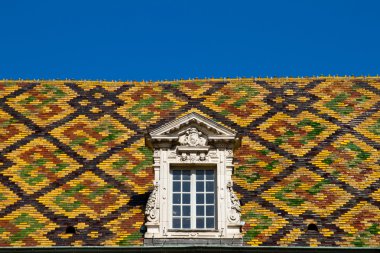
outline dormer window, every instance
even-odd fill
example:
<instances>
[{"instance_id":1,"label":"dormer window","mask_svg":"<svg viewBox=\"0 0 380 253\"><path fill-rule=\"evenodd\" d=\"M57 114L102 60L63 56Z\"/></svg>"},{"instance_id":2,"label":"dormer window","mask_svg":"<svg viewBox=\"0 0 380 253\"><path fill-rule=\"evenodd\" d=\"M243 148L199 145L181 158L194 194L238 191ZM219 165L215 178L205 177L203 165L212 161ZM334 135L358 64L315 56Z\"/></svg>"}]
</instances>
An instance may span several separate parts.
<instances>
[{"instance_id":1,"label":"dormer window","mask_svg":"<svg viewBox=\"0 0 380 253\"><path fill-rule=\"evenodd\" d=\"M233 150L240 145L240 141L235 132L208 119L196 113L192 113L173 121L149 133L146 139L146 144L154 150L154 189L149 198L146 208L147 220L146 224L147 230L144 241L146 245L154 245L162 243L169 244L184 244L188 243L195 244L217 244L238 245L242 244L240 213L240 203L232 188Z\"/></svg>"}]
</instances>

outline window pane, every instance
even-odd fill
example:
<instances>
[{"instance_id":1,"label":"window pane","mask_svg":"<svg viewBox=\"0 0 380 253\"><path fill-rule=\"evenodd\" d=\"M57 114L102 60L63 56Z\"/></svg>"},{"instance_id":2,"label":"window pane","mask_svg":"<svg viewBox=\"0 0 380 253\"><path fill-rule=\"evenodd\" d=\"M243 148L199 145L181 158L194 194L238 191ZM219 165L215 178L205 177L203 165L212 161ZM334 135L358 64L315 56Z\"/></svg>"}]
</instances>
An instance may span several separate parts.
<instances>
[{"instance_id":1,"label":"window pane","mask_svg":"<svg viewBox=\"0 0 380 253\"><path fill-rule=\"evenodd\" d=\"M213 181L211 182L206 182L206 191L209 192L214 192L214 182Z\"/></svg>"},{"instance_id":2,"label":"window pane","mask_svg":"<svg viewBox=\"0 0 380 253\"><path fill-rule=\"evenodd\" d=\"M215 212L216 214L215 205L215 190L216 186L215 179L215 170L194 169L192 170L182 169L180 170L172 170L173 178L172 184L173 190L172 195L173 199L172 208L172 220L174 229L211 229L215 228ZM194 192L195 196L191 196ZM195 206L195 210L191 211Z\"/></svg>"},{"instance_id":3,"label":"window pane","mask_svg":"<svg viewBox=\"0 0 380 253\"><path fill-rule=\"evenodd\" d=\"M181 228L181 220L178 218L173 218L173 228Z\"/></svg>"},{"instance_id":4,"label":"window pane","mask_svg":"<svg viewBox=\"0 0 380 253\"><path fill-rule=\"evenodd\" d=\"M206 194L206 202L207 204L211 204L214 203L214 194Z\"/></svg>"},{"instance_id":5,"label":"window pane","mask_svg":"<svg viewBox=\"0 0 380 253\"><path fill-rule=\"evenodd\" d=\"M206 216L214 216L214 206L206 206Z\"/></svg>"},{"instance_id":6,"label":"window pane","mask_svg":"<svg viewBox=\"0 0 380 253\"><path fill-rule=\"evenodd\" d=\"M204 228L204 218L197 218L196 221L196 228Z\"/></svg>"},{"instance_id":7,"label":"window pane","mask_svg":"<svg viewBox=\"0 0 380 253\"><path fill-rule=\"evenodd\" d=\"M214 228L214 218L206 218L206 228Z\"/></svg>"},{"instance_id":8,"label":"window pane","mask_svg":"<svg viewBox=\"0 0 380 253\"><path fill-rule=\"evenodd\" d=\"M204 214L204 206L197 206L196 209L196 215L199 216L203 216Z\"/></svg>"},{"instance_id":9,"label":"window pane","mask_svg":"<svg viewBox=\"0 0 380 253\"><path fill-rule=\"evenodd\" d=\"M180 182L173 182L173 192L180 192Z\"/></svg>"},{"instance_id":10,"label":"window pane","mask_svg":"<svg viewBox=\"0 0 380 253\"><path fill-rule=\"evenodd\" d=\"M183 197L182 202L184 204L190 204L190 194L183 194L182 197Z\"/></svg>"},{"instance_id":11,"label":"window pane","mask_svg":"<svg viewBox=\"0 0 380 253\"><path fill-rule=\"evenodd\" d=\"M182 221L182 228L190 228L190 218L183 218Z\"/></svg>"},{"instance_id":12,"label":"window pane","mask_svg":"<svg viewBox=\"0 0 380 253\"><path fill-rule=\"evenodd\" d=\"M178 206L174 205L173 208L173 216L180 216L181 214L180 206Z\"/></svg>"},{"instance_id":13,"label":"window pane","mask_svg":"<svg viewBox=\"0 0 380 253\"><path fill-rule=\"evenodd\" d=\"M196 204L203 204L204 202L204 194L196 194Z\"/></svg>"},{"instance_id":14,"label":"window pane","mask_svg":"<svg viewBox=\"0 0 380 253\"><path fill-rule=\"evenodd\" d=\"M180 180L181 171L179 170L173 170L173 180Z\"/></svg>"},{"instance_id":15,"label":"window pane","mask_svg":"<svg viewBox=\"0 0 380 253\"><path fill-rule=\"evenodd\" d=\"M176 204L180 204L181 196L180 194L173 194L173 203Z\"/></svg>"},{"instance_id":16,"label":"window pane","mask_svg":"<svg viewBox=\"0 0 380 253\"><path fill-rule=\"evenodd\" d=\"M183 170L182 173L182 180L190 180L190 176L191 172L190 170Z\"/></svg>"},{"instance_id":17,"label":"window pane","mask_svg":"<svg viewBox=\"0 0 380 253\"><path fill-rule=\"evenodd\" d=\"M183 182L182 187L182 192L190 192L190 182Z\"/></svg>"},{"instance_id":18,"label":"window pane","mask_svg":"<svg viewBox=\"0 0 380 253\"><path fill-rule=\"evenodd\" d=\"M199 192L204 192L204 182L203 181L201 182L197 182L196 185L196 191Z\"/></svg>"},{"instance_id":19,"label":"window pane","mask_svg":"<svg viewBox=\"0 0 380 253\"><path fill-rule=\"evenodd\" d=\"M182 215L185 216L190 216L190 206L182 206L182 211L183 211Z\"/></svg>"},{"instance_id":20,"label":"window pane","mask_svg":"<svg viewBox=\"0 0 380 253\"><path fill-rule=\"evenodd\" d=\"M206 172L206 180L214 180L214 171L212 170L208 170L204 171Z\"/></svg>"},{"instance_id":21,"label":"window pane","mask_svg":"<svg viewBox=\"0 0 380 253\"><path fill-rule=\"evenodd\" d=\"M204 180L204 170L197 170L196 173L196 180Z\"/></svg>"}]
</instances>

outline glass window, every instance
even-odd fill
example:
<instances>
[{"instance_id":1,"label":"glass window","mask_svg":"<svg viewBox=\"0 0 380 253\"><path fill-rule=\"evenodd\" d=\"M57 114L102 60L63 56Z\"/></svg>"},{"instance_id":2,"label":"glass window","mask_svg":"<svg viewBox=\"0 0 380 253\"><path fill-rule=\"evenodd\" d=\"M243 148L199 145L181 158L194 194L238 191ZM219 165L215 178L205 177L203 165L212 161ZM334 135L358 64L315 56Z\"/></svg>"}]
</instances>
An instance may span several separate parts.
<instances>
[{"instance_id":1,"label":"glass window","mask_svg":"<svg viewBox=\"0 0 380 253\"><path fill-rule=\"evenodd\" d=\"M196 215L196 228L201 229L208 228L206 229L215 228L215 212L214 208L215 204L215 197L214 174L214 170L197 170L196 185L197 185L196 194L197 195L196 202L196 207L198 211Z\"/></svg>"},{"instance_id":2,"label":"glass window","mask_svg":"<svg viewBox=\"0 0 380 253\"><path fill-rule=\"evenodd\" d=\"M172 227L178 229L215 229L216 220L215 205L215 170L207 169L174 169L172 172L172 187L173 191L172 196Z\"/></svg>"}]
</instances>

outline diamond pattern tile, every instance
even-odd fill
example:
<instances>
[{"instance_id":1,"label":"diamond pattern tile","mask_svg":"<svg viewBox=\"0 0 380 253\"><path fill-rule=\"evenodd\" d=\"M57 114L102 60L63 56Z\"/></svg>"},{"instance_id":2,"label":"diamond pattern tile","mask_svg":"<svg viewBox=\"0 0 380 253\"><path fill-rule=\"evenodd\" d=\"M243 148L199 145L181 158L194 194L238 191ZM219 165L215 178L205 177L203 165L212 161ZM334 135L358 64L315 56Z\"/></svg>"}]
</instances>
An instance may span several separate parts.
<instances>
[{"instance_id":1,"label":"diamond pattern tile","mask_svg":"<svg viewBox=\"0 0 380 253\"><path fill-rule=\"evenodd\" d=\"M7 103L17 111L26 117L30 119L39 126L46 126L63 118L73 112L74 110L67 102L77 94L63 84L42 83L16 97L8 99Z\"/></svg>"},{"instance_id":2,"label":"diamond pattern tile","mask_svg":"<svg viewBox=\"0 0 380 253\"><path fill-rule=\"evenodd\" d=\"M13 92L14 92L18 90L22 87L29 84L27 84L22 82L12 81L2 81L4 82L0 82L0 98L4 98L4 97L9 95Z\"/></svg>"},{"instance_id":3,"label":"diamond pattern tile","mask_svg":"<svg viewBox=\"0 0 380 253\"><path fill-rule=\"evenodd\" d=\"M38 200L47 207L56 213L64 215L70 218L74 218L82 214L94 219L98 219L105 216L128 202L129 196L121 192L116 188L91 172L85 172L83 174L41 197Z\"/></svg>"},{"instance_id":4,"label":"diamond pattern tile","mask_svg":"<svg viewBox=\"0 0 380 253\"><path fill-rule=\"evenodd\" d=\"M99 164L99 167L124 185L132 187L135 192L142 194L148 191L153 185L153 170L152 166L153 162L152 155L153 155L151 150L145 146L145 140L142 138L133 144L129 147L122 150L116 153L108 159ZM146 183L148 180L148 184Z\"/></svg>"},{"instance_id":5,"label":"diamond pattern tile","mask_svg":"<svg viewBox=\"0 0 380 253\"><path fill-rule=\"evenodd\" d=\"M313 160L313 164L355 188L362 190L369 186L374 182L378 180L380 176L379 151L364 142L359 140L354 136L350 134L346 134L338 139L319 153Z\"/></svg>"},{"instance_id":6,"label":"diamond pattern tile","mask_svg":"<svg viewBox=\"0 0 380 253\"><path fill-rule=\"evenodd\" d=\"M372 117L367 118L364 122L355 128L355 130L364 135L364 136L377 143L380 144L380 111L378 111L378 112L372 115Z\"/></svg>"},{"instance_id":7,"label":"diamond pattern tile","mask_svg":"<svg viewBox=\"0 0 380 253\"><path fill-rule=\"evenodd\" d=\"M221 89L211 95L207 96L203 104L229 119L239 125L244 127L248 125L254 120L266 113L271 108L262 100L269 92L254 82L249 80L233 81L226 85Z\"/></svg>"},{"instance_id":8,"label":"diamond pattern tile","mask_svg":"<svg viewBox=\"0 0 380 253\"><path fill-rule=\"evenodd\" d=\"M119 99L124 100L125 105L118 108L118 113L139 126L143 128L155 123L159 120L168 117L171 113L187 103L187 102L175 96L158 85L153 86L148 84L146 85L139 85L131 88L119 95Z\"/></svg>"},{"instance_id":9,"label":"diamond pattern tile","mask_svg":"<svg viewBox=\"0 0 380 253\"><path fill-rule=\"evenodd\" d=\"M340 217L333 223L335 224L346 232L345 236L343 236L343 240L338 243L342 246L353 245L357 247L377 247L378 245L380 234L380 208L365 202L361 202L353 208L348 212L344 214Z\"/></svg>"},{"instance_id":10,"label":"diamond pattern tile","mask_svg":"<svg viewBox=\"0 0 380 253\"><path fill-rule=\"evenodd\" d=\"M337 126L331 123L308 112L304 111L294 118L281 112L278 113L259 126L258 130L252 131L268 141L269 141L290 153L299 156L303 156L312 148L316 146L337 130Z\"/></svg>"},{"instance_id":11,"label":"diamond pattern tile","mask_svg":"<svg viewBox=\"0 0 380 253\"><path fill-rule=\"evenodd\" d=\"M262 197L292 215L298 216L307 211L311 211L323 217L327 216L350 200L353 197L347 192L333 184L327 179L321 177L317 174L305 168L300 168L290 175L263 193Z\"/></svg>"},{"instance_id":12,"label":"diamond pattern tile","mask_svg":"<svg viewBox=\"0 0 380 253\"><path fill-rule=\"evenodd\" d=\"M347 80L343 80L338 82L324 82L315 87L311 92L321 99L315 104L315 108L326 114L335 118L342 122L347 123L367 110L380 101L380 96L368 90L361 87L354 82Z\"/></svg>"},{"instance_id":13,"label":"diamond pattern tile","mask_svg":"<svg viewBox=\"0 0 380 253\"><path fill-rule=\"evenodd\" d=\"M17 195L3 184L0 183L0 211L4 210L6 207L15 203L20 199Z\"/></svg>"},{"instance_id":14,"label":"diamond pattern tile","mask_svg":"<svg viewBox=\"0 0 380 253\"><path fill-rule=\"evenodd\" d=\"M32 133L32 131L18 120L7 113L1 110L0 111L0 151L5 148L24 138Z\"/></svg>"},{"instance_id":15,"label":"diamond pattern tile","mask_svg":"<svg viewBox=\"0 0 380 253\"><path fill-rule=\"evenodd\" d=\"M235 165L234 182L247 190L255 190L259 186L271 179L293 163L292 161L272 151L247 137L244 137L242 141L242 146L236 151L235 156L237 157Z\"/></svg>"},{"instance_id":16,"label":"diamond pattern tile","mask_svg":"<svg viewBox=\"0 0 380 253\"><path fill-rule=\"evenodd\" d=\"M199 81L172 82L170 83L171 87L173 87L181 91L191 98L201 98L204 93L218 84L219 83L214 81L208 80L197 80Z\"/></svg>"},{"instance_id":17,"label":"diamond pattern tile","mask_svg":"<svg viewBox=\"0 0 380 253\"><path fill-rule=\"evenodd\" d=\"M69 157L61 150L53 144L42 138L37 138L18 149L8 154L7 153L7 158L13 161L14 165L1 172L3 175L7 176L15 183L21 187L26 193L31 194L36 192L56 181L58 179L63 177L79 168L80 166L76 161Z\"/></svg>"},{"instance_id":18,"label":"diamond pattern tile","mask_svg":"<svg viewBox=\"0 0 380 253\"><path fill-rule=\"evenodd\" d=\"M271 78L215 79L148 82L62 81L0 81L0 247L89 246L142 246L143 238L139 228L145 223L144 208L152 188L153 175L152 162L152 151L145 146L144 134L150 129L191 112L196 112L238 132L242 137L242 145L234 151L233 183L235 191L241 202L244 246L373 247L380 245L380 209L380 170L379 133L380 79L375 77L320 77L316 78ZM318 225L318 231L307 231L307 226L312 223ZM65 233L68 226L75 226L76 234Z\"/></svg>"},{"instance_id":19,"label":"diamond pattern tile","mask_svg":"<svg viewBox=\"0 0 380 253\"><path fill-rule=\"evenodd\" d=\"M115 236L104 244L108 245L131 246L142 245L143 243L141 236L139 232L140 227L144 224L143 214L141 208L133 208L126 212L122 213L118 218L106 224L105 226L112 231ZM136 232L129 232L132 227Z\"/></svg>"},{"instance_id":20,"label":"diamond pattern tile","mask_svg":"<svg viewBox=\"0 0 380 253\"><path fill-rule=\"evenodd\" d=\"M79 115L78 117L62 126L58 128L56 128L51 132L53 136L57 138L77 152L78 154L87 159L92 159L130 138L135 132L123 125L115 119L108 115L106 115L97 120L92 120L84 115Z\"/></svg>"},{"instance_id":21,"label":"diamond pattern tile","mask_svg":"<svg viewBox=\"0 0 380 253\"><path fill-rule=\"evenodd\" d=\"M252 201L245 204L242 208L242 219L247 223L244 227L244 239L248 245L256 246L260 245L271 237L271 236L288 223L284 218Z\"/></svg>"},{"instance_id":22,"label":"diamond pattern tile","mask_svg":"<svg viewBox=\"0 0 380 253\"><path fill-rule=\"evenodd\" d=\"M9 214L4 217L0 218L0 246L6 247L7 246L18 247L29 246L51 246L55 244L45 236L46 234L53 229L58 225L51 221L38 212L36 209L31 206L27 205Z\"/></svg>"}]
</instances>

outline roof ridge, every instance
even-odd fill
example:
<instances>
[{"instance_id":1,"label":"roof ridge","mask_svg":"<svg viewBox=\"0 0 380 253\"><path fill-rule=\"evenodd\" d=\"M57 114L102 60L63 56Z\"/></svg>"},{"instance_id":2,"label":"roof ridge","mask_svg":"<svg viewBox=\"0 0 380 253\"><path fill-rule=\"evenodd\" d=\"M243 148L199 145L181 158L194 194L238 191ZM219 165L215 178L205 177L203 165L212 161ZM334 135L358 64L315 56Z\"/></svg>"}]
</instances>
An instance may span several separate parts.
<instances>
[{"instance_id":1,"label":"roof ridge","mask_svg":"<svg viewBox=\"0 0 380 253\"><path fill-rule=\"evenodd\" d=\"M278 76L268 77L270 76L262 77L237 77L233 78L227 77L213 78L215 77L207 78L196 78L198 77L188 79L156 80L102 80L80 79L4 79L0 80L0 82L25 82L29 83L38 82L52 82L61 83L71 82L82 83L91 83L114 84L121 84L119 83L127 84L131 84L142 83L140 84L149 83L164 83L181 82L208 81L218 82L219 81L228 81L251 80L255 81L260 80L271 80L275 79L280 80L294 80L317 79L375 79L380 78L379 74L375 76L373 75L359 75L361 76L347 75L342 76L336 75L329 75L327 76L323 75L318 76Z\"/></svg>"}]
</instances>

